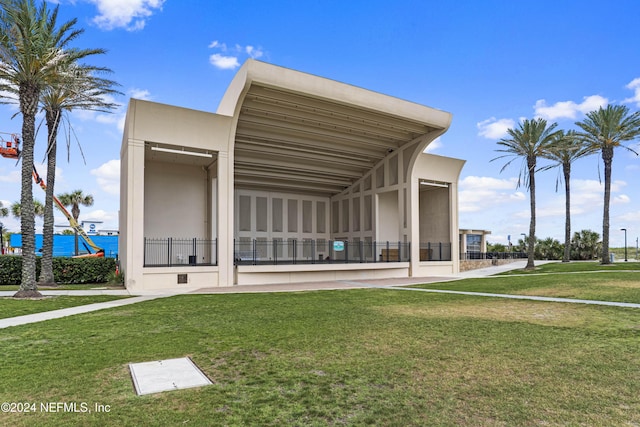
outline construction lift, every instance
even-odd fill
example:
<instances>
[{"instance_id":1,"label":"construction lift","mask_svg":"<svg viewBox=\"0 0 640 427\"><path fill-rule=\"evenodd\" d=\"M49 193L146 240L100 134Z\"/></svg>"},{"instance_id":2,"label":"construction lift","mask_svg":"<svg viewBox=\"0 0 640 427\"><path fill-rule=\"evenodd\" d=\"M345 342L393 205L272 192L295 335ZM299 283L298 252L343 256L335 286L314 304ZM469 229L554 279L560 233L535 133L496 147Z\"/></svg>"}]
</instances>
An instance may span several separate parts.
<instances>
[{"instance_id":1,"label":"construction lift","mask_svg":"<svg viewBox=\"0 0 640 427\"><path fill-rule=\"evenodd\" d=\"M84 255L80 255L76 257L104 257L104 250L95 244L56 196L54 194L53 199L56 205L59 209L66 217L72 229L84 240L83 244L89 253ZM19 159L21 152L19 147L20 140L17 134L11 134L11 139L5 139L0 132L0 156L12 159ZM35 181L45 192L47 188L45 182L39 175L34 165L32 174Z\"/></svg>"},{"instance_id":2,"label":"construction lift","mask_svg":"<svg viewBox=\"0 0 640 427\"><path fill-rule=\"evenodd\" d=\"M15 134L0 133L0 155L5 158L18 159L20 156L20 151L19 147L20 141L19 136ZM10 138L6 138L2 135L10 135Z\"/></svg>"}]
</instances>

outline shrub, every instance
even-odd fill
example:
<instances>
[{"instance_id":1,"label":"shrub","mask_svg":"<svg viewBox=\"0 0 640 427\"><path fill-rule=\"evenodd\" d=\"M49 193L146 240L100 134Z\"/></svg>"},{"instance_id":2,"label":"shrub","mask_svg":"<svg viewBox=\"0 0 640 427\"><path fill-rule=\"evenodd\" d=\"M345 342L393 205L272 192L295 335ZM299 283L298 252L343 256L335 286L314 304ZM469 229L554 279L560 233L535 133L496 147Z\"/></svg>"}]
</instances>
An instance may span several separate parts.
<instances>
[{"instance_id":1,"label":"shrub","mask_svg":"<svg viewBox=\"0 0 640 427\"><path fill-rule=\"evenodd\" d=\"M78 258L56 257L53 261L54 279L56 283L65 284L98 283L106 283L112 275L115 270L115 259L111 258ZM15 285L21 282L22 256L4 255L0 257L0 285ZM40 264L41 258L36 258L36 275L39 276L40 272Z\"/></svg>"}]
</instances>

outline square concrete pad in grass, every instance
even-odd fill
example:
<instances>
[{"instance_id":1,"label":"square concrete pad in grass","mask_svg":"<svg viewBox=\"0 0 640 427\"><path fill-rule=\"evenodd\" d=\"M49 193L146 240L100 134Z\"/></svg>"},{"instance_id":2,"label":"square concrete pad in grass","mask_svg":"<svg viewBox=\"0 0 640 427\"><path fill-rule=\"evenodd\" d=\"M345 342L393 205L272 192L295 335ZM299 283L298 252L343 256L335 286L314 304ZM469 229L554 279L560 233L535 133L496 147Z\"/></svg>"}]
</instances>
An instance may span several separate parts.
<instances>
[{"instance_id":1,"label":"square concrete pad in grass","mask_svg":"<svg viewBox=\"0 0 640 427\"><path fill-rule=\"evenodd\" d=\"M174 390L196 387L213 384L196 365L188 358L173 359L129 364L132 377L135 388L138 395L142 395Z\"/></svg>"}]
</instances>

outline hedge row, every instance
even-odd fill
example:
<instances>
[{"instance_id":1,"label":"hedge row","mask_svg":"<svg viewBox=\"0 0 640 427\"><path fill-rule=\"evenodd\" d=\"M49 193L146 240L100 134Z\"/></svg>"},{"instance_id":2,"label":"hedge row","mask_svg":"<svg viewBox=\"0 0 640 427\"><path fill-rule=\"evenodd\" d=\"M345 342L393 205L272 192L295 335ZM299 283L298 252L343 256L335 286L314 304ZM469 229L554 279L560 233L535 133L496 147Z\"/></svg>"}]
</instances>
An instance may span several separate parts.
<instances>
[{"instance_id":1,"label":"hedge row","mask_svg":"<svg viewBox=\"0 0 640 427\"><path fill-rule=\"evenodd\" d=\"M54 279L56 283L61 284L105 283L114 277L116 262L114 258L80 258L54 257L53 262ZM0 258L0 285L13 285L20 284L21 280L22 260L22 256L2 255ZM36 260L36 277L39 277L40 271L41 258L39 256Z\"/></svg>"}]
</instances>

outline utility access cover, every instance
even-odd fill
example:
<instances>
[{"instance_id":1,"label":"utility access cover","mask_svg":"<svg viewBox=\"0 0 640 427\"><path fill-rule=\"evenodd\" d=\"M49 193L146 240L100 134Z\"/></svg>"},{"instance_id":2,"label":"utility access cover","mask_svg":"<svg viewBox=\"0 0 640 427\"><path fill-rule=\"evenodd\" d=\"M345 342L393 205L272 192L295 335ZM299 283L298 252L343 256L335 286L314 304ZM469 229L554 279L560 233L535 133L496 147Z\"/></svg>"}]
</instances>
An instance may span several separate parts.
<instances>
[{"instance_id":1,"label":"utility access cover","mask_svg":"<svg viewBox=\"0 0 640 427\"><path fill-rule=\"evenodd\" d=\"M173 359L129 364L132 377L135 388L138 395L142 395L174 390L203 386L213 384L196 365L188 358Z\"/></svg>"}]
</instances>

